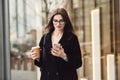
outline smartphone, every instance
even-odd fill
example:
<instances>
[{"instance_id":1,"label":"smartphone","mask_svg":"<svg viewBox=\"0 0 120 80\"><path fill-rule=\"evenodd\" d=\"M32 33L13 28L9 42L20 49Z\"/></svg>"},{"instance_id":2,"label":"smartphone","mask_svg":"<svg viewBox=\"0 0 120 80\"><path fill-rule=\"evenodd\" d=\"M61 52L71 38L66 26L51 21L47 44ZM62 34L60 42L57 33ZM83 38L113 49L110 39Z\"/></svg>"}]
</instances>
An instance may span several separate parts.
<instances>
[{"instance_id":1,"label":"smartphone","mask_svg":"<svg viewBox=\"0 0 120 80\"><path fill-rule=\"evenodd\" d=\"M57 49L61 47L60 43L56 44L54 44L53 48L57 48Z\"/></svg>"}]
</instances>

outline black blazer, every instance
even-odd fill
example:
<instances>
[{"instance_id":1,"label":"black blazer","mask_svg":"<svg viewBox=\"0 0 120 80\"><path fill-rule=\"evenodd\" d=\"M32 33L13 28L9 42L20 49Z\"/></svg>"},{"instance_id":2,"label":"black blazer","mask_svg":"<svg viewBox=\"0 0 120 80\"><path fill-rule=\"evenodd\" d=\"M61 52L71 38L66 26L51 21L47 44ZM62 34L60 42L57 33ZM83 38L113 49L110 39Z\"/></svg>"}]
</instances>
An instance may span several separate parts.
<instances>
[{"instance_id":1,"label":"black blazer","mask_svg":"<svg viewBox=\"0 0 120 80\"><path fill-rule=\"evenodd\" d=\"M35 66L36 64L39 68L40 66L41 74L41 80L78 80L78 78L76 70L78 68L82 65L81 52L80 47L77 36L75 34L71 33L66 33L64 32L62 37L59 42L62 46L63 47L68 59L68 62L67 62L61 58L53 56L50 51L52 47L51 34L52 33L48 33L46 36L45 40L45 44L43 44L44 38L44 36L41 38L39 46L42 48L40 56L40 62L39 62L35 60ZM45 53L43 53L43 46L45 49Z\"/></svg>"}]
</instances>

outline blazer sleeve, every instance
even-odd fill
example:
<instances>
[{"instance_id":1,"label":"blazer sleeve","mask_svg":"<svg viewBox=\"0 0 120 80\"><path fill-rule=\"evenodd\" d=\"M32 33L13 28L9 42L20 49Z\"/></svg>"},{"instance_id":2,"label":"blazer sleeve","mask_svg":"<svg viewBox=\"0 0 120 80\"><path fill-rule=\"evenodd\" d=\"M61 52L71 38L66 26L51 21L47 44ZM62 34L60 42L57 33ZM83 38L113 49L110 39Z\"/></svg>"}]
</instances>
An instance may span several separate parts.
<instances>
[{"instance_id":1,"label":"blazer sleeve","mask_svg":"<svg viewBox=\"0 0 120 80\"><path fill-rule=\"evenodd\" d=\"M42 65L42 58L43 52L42 51L43 47L43 43L44 37L46 35L43 35L39 43L40 48L41 48L39 61L35 60L34 59L34 64L39 67Z\"/></svg>"},{"instance_id":2,"label":"blazer sleeve","mask_svg":"<svg viewBox=\"0 0 120 80\"><path fill-rule=\"evenodd\" d=\"M80 45L78 39L76 35L75 35L71 38L70 43L70 49L67 55L68 61L68 63L66 64L68 64L72 67L76 69L82 66L82 61L81 52Z\"/></svg>"}]
</instances>

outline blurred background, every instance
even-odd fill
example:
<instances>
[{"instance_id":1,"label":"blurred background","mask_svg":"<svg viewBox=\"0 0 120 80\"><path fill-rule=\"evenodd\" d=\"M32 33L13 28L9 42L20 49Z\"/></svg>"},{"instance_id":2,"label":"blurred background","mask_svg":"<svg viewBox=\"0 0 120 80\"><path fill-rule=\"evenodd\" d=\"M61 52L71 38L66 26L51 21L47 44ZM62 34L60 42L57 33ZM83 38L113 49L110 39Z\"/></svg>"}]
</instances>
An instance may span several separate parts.
<instances>
[{"instance_id":1,"label":"blurred background","mask_svg":"<svg viewBox=\"0 0 120 80\"><path fill-rule=\"evenodd\" d=\"M120 26L120 1L118 0L0 0L0 65L1 63L0 70L0 80L40 80L40 75L39 68L35 66L31 58L30 57L30 50L32 46L37 46L39 43L40 39L43 34L44 27L48 21L50 16L51 12L60 7L65 8L68 12L76 33L79 39L80 44L82 52L82 56L83 64L79 69L77 69L79 80L120 80Z\"/></svg>"}]
</instances>

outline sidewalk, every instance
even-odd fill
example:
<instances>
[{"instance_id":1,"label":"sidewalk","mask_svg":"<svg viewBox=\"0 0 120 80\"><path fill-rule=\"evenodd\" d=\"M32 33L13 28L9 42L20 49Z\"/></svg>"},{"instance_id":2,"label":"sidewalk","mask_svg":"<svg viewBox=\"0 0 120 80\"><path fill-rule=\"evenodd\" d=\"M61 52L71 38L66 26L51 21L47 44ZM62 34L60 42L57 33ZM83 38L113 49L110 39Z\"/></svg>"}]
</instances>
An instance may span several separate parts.
<instances>
[{"instance_id":1,"label":"sidewalk","mask_svg":"<svg viewBox=\"0 0 120 80\"><path fill-rule=\"evenodd\" d=\"M37 80L37 73L34 71L30 71L16 70L11 70L11 80Z\"/></svg>"}]
</instances>

